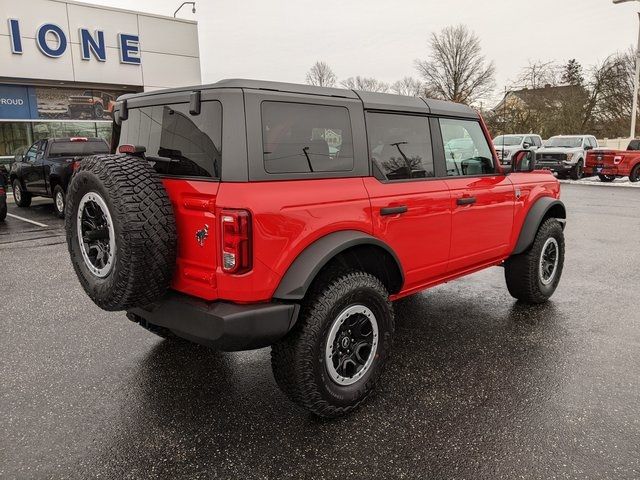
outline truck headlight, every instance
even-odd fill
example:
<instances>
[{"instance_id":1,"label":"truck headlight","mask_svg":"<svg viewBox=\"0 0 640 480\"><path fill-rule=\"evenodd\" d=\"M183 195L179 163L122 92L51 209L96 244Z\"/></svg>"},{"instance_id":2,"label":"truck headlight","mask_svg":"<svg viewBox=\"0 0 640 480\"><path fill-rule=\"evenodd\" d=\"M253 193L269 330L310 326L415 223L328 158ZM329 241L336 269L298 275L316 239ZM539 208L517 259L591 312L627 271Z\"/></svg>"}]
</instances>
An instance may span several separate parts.
<instances>
[{"instance_id":1,"label":"truck headlight","mask_svg":"<svg viewBox=\"0 0 640 480\"><path fill-rule=\"evenodd\" d=\"M567 156L567 160L572 160L575 154L573 153L568 153Z\"/></svg>"}]
</instances>

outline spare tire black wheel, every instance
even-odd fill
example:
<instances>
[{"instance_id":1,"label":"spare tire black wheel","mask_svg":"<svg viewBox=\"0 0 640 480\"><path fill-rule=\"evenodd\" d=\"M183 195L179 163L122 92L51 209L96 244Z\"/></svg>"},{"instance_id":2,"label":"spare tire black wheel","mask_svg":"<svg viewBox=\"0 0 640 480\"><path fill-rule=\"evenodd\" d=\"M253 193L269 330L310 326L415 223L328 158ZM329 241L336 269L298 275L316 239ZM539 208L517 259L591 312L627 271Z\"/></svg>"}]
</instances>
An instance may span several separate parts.
<instances>
[{"instance_id":1,"label":"spare tire black wheel","mask_svg":"<svg viewBox=\"0 0 640 480\"><path fill-rule=\"evenodd\" d=\"M65 222L67 243L72 263L82 286L89 297L103 310L118 311L148 305L161 297L170 285L176 261L177 234L172 206L161 180L149 163L143 159L124 155L96 155L83 159L68 188Z\"/></svg>"}]
</instances>

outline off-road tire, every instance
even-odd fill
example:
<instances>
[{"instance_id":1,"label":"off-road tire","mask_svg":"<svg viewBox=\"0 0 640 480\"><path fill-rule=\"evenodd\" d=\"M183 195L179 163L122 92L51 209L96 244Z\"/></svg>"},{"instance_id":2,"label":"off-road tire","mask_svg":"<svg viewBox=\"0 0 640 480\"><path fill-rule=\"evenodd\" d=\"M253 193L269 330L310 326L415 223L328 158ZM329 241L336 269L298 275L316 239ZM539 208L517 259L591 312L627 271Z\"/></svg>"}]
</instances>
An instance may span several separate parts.
<instances>
[{"instance_id":1,"label":"off-road tire","mask_svg":"<svg viewBox=\"0 0 640 480\"><path fill-rule=\"evenodd\" d=\"M563 230L561 225L556 218L548 218L542 223L537 232L532 246L526 252L510 257L505 263L505 277L508 291L514 298L527 303L538 304L546 302L553 294L560 280L563 268L565 247ZM549 285L544 285L540 278L540 259L545 242L551 237L556 239L559 249L559 257L553 281Z\"/></svg>"},{"instance_id":2,"label":"off-road tire","mask_svg":"<svg viewBox=\"0 0 640 480\"><path fill-rule=\"evenodd\" d=\"M143 159L124 155L96 155L83 159L68 188L65 222L67 244L73 266L82 286L90 298L102 309L110 311L126 310L147 305L160 298L166 291L171 281L176 261L177 233L172 205L161 180L149 163ZM103 199L111 216L115 235L115 253L112 267L107 275L101 278L92 273L83 259L78 238L77 227L79 204L84 195L90 192L96 193Z\"/></svg>"},{"instance_id":3,"label":"off-road tire","mask_svg":"<svg viewBox=\"0 0 640 480\"><path fill-rule=\"evenodd\" d=\"M395 324L393 310L387 290L379 279L367 273L359 271L334 271L333 275L326 275L315 282L303 303L298 321L290 333L272 346L272 369L277 384L291 400L318 416L330 418L346 414L357 408L371 393L379 379L392 346L392 341ZM362 378L350 385L339 385L330 378L325 363L325 349L328 335L334 320L347 308L355 304L367 306L374 313L378 325L379 339L373 362Z\"/></svg>"},{"instance_id":4,"label":"off-road tire","mask_svg":"<svg viewBox=\"0 0 640 480\"><path fill-rule=\"evenodd\" d=\"M640 181L640 164L637 164L632 170L630 173L629 177L629 181L634 183Z\"/></svg>"},{"instance_id":5,"label":"off-road tire","mask_svg":"<svg viewBox=\"0 0 640 480\"><path fill-rule=\"evenodd\" d=\"M55 214L60 218L65 218L66 197L65 193L63 189L60 185L56 185L53 192L54 208ZM60 193L62 195L63 201L62 210L58 209L57 197Z\"/></svg>"},{"instance_id":6,"label":"off-road tire","mask_svg":"<svg viewBox=\"0 0 640 480\"><path fill-rule=\"evenodd\" d=\"M598 176L601 182L608 183L610 183L614 181L616 177L613 175L609 175L599 174Z\"/></svg>"},{"instance_id":7,"label":"off-road tire","mask_svg":"<svg viewBox=\"0 0 640 480\"><path fill-rule=\"evenodd\" d=\"M584 177L583 160L578 160L578 161L575 166L571 169L570 174L570 178L573 180L579 180Z\"/></svg>"},{"instance_id":8,"label":"off-road tire","mask_svg":"<svg viewBox=\"0 0 640 480\"><path fill-rule=\"evenodd\" d=\"M27 208L31 205L32 197L30 193L24 191L20 182L18 179L15 179L13 183L13 190L14 200L17 206L23 208ZM19 193L16 196L16 191Z\"/></svg>"}]
</instances>

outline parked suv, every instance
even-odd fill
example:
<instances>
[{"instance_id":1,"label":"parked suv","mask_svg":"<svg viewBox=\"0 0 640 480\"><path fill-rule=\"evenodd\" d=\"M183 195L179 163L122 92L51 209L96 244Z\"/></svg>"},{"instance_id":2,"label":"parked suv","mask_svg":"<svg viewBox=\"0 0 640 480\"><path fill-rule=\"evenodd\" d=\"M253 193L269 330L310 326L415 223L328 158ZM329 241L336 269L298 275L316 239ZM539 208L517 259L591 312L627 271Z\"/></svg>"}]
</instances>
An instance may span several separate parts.
<instances>
[{"instance_id":1,"label":"parked suv","mask_svg":"<svg viewBox=\"0 0 640 480\"><path fill-rule=\"evenodd\" d=\"M109 146L103 138L72 137L68 138L55 138L36 141L23 155L17 155L11 167L9 175L15 201L18 207L30 207L32 197L37 196L53 198L56 214L63 219L65 208L67 187L73 172L78 166L82 158L91 155L109 153Z\"/></svg>"},{"instance_id":2,"label":"parked suv","mask_svg":"<svg viewBox=\"0 0 640 480\"><path fill-rule=\"evenodd\" d=\"M69 186L66 226L68 249L77 275L88 296L104 310L127 311L128 318L164 338L181 337L223 350L247 350L271 345L273 373L279 386L294 401L320 416L334 417L355 409L373 390L391 350L395 325L392 301L491 266L504 266L508 291L523 302L542 303L554 293L562 274L564 254L563 224L566 216L557 180L547 171L533 171L534 163L521 152L516 157L514 172L506 175L499 166L485 124L476 112L459 104L378 93L248 80L228 80L205 86L121 96L116 111L114 131L120 154L89 157L81 163ZM474 149L445 149L445 145L472 143Z\"/></svg>"},{"instance_id":3,"label":"parked suv","mask_svg":"<svg viewBox=\"0 0 640 480\"><path fill-rule=\"evenodd\" d=\"M502 165L511 165L511 161L513 154L520 150L530 150L534 151L542 146L542 139L539 135L531 134L513 134L509 135L501 135L493 139L493 143L499 160Z\"/></svg>"},{"instance_id":4,"label":"parked suv","mask_svg":"<svg viewBox=\"0 0 640 480\"><path fill-rule=\"evenodd\" d=\"M595 137L590 135L561 135L552 137L537 151L536 160L538 166L542 168L547 168L557 173L560 178L564 178L567 176L574 180L580 180L583 176L586 156L586 152L598 147L598 143Z\"/></svg>"}]
</instances>

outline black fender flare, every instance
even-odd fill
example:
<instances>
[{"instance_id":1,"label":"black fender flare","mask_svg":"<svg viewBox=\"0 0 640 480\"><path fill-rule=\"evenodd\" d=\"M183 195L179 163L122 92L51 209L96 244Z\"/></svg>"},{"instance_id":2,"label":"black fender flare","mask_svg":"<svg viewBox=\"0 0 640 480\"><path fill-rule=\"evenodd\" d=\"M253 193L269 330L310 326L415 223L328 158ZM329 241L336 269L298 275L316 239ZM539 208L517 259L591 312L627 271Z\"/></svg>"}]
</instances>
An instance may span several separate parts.
<instances>
[{"instance_id":1,"label":"black fender flare","mask_svg":"<svg viewBox=\"0 0 640 480\"><path fill-rule=\"evenodd\" d=\"M401 277L400 288L404 283L404 275L399 258L390 246L382 241L366 233L353 230L346 230L329 234L313 242L302 251L289 267L280 282L272 298L291 301L298 301L303 299L312 282L323 267L338 254L352 247L360 245L370 245L382 248L388 252L396 262Z\"/></svg>"},{"instance_id":2,"label":"black fender flare","mask_svg":"<svg viewBox=\"0 0 640 480\"><path fill-rule=\"evenodd\" d=\"M553 216L561 220L566 220L566 209L563 203L559 200L549 197L542 197L537 200L528 212L521 229L519 237L515 247L512 253L513 255L522 253L532 245L536 234L543 220L549 211L553 209L557 212Z\"/></svg>"}]
</instances>

